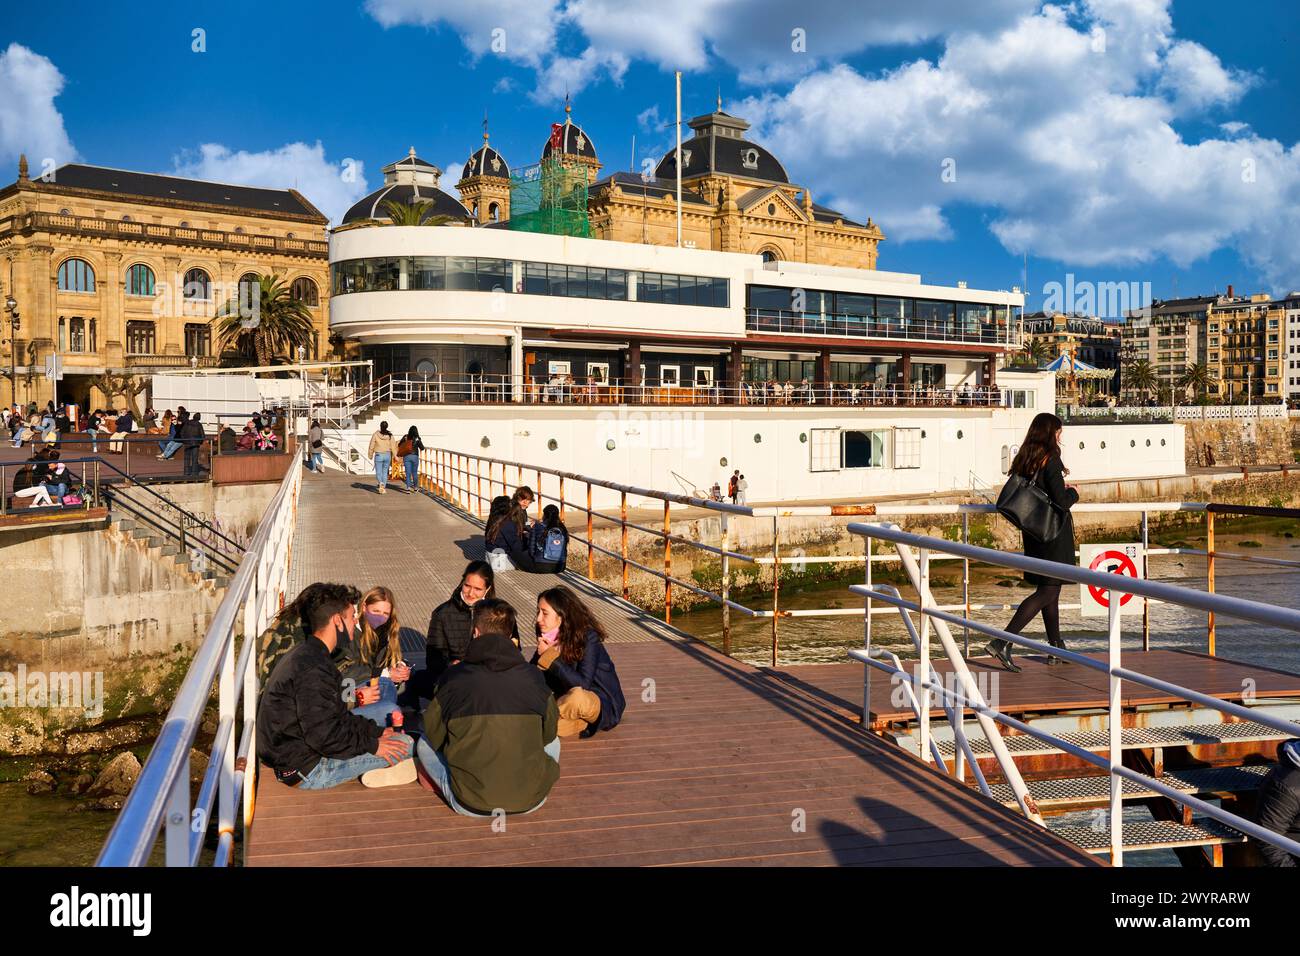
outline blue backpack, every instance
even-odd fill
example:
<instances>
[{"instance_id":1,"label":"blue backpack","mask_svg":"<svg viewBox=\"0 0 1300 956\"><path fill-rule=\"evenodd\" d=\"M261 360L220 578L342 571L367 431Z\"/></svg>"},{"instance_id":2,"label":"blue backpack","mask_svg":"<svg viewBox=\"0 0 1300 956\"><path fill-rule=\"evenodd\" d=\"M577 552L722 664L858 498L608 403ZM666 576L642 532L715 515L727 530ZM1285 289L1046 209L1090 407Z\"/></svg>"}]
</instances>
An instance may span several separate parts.
<instances>
[{"instance_id":1,"label":"blue backpack","mask_svg":"<svg viewBox=\"0 0 1300 956\"><path fill-rule=\"evenodd\" d=\"M535 560L550 563L562 564L566 562L567 554L567 535L561 527L547 529L538 526L532 538L532 555Z\"/></svg>"}]
</instances>

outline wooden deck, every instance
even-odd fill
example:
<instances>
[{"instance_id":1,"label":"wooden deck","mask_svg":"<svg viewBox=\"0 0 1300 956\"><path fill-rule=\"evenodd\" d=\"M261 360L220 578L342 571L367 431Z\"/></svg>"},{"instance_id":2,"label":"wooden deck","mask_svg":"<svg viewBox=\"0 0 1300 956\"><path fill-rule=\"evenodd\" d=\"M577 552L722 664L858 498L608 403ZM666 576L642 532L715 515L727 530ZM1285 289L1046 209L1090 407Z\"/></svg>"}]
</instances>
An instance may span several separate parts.
<instances>
[{"instance_id":1,"label":"wooden deck","mask_svg":"<svg viewBox=\"0 0 1300 956\"><path fill-rule=\"evenodd\" d=\"M1008 673L987 657L972 657L968 662L977 681L997 678L998 710L1013 715L1060 713L1109 707L1107 674L1079 665L1048 666L1038 654L1016 653L1016 661L1022 668L1022 673ZM1247 688L1251 688L1255 698L1300 698L1300 676L1279 670L1183 650L1125 651L1122 662L1126 668L1174 684L1194 688L1209 696L1240 703ZM776 674L842 716L860 722L863 694L863 665L844 664L782 667ZM889 675L873 672L870 721L873 727L914 720L913 710L892 701ZM1122 706L1129 710L1142 706L1186 703L1182 699L1126 680L1122 685ZM953 669L945 657L931 660L934 673L946 677ZM1105 662L1106 654L1087 654L1094 659ZM942 716L942 708L934 708L931 715ZM981 678L981 672L990 672L988 678Z\"/></svg>"},{"instance_id":2,"label":"wooden deck","mask_svg":"<svg viewBox=\"0 0 1300 956\"><path fill-rule=\"evenodd\" d=\"M563 742L561 778L541 811L506 819L506 832L495 832L490 820L460 817L417 785L370 791L353 782L325 792L297 792L260 775L256 815L244 858L249 866L320 865L681 865L685 864L854 865L1098 865L1091 857L1017 815L919 764L893 745L863 734L854 721L812 689L730 659L586 585L580 578L569 578L610 631L610 648L629 702L623 723L612 732ZM431 609L451 592L467 559L482 554L477 526L425 496L377 495L359 478L307 475L294 546L294 587L319 579L347 580L362 588L381 582L395 589L410 658L423 650L422 632ZM530 621L536 593L556 578L515 572L499 577L499 593Z\"/></svg>"}]
</instances>

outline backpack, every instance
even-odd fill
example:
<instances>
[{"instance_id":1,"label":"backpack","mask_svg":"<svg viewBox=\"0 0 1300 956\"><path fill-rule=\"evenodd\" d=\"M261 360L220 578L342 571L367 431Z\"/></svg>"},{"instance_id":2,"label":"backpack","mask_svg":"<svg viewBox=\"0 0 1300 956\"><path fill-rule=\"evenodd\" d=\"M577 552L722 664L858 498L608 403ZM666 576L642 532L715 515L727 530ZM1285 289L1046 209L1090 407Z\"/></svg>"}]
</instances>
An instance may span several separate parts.
<instances>
[{"instance_id":1,"label":"backpack","mask_svg":"<svg viewBox=\"0 0 1300 956\"><path fill-rule=\"evenodd\" d=\"M563 528L558 526L550 529L539 527L535 532L532 539L532 555L535 560L556 564L564 563L567 556L567 536Z\"/></svg>"},{"instance_id":2,"label":"backpack","mask_svg":"<svg viewBox=\"0 0 1300 956\"><path fill-rule=\"evenodd\" d=\"M400 458L414 453L414 443L410 436L404 436L398 444L397 454Z\"/></svg>"}]
</instances>

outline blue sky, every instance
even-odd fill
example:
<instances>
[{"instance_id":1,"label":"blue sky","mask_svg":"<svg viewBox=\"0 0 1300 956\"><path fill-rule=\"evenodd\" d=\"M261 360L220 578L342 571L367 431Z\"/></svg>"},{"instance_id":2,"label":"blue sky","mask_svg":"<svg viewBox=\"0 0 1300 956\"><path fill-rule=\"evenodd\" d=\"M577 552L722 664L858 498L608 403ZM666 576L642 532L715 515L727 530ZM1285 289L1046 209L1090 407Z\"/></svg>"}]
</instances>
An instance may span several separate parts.
<instances>
[{"instance_id":1,"label":"blue sky","mask_svg":"<svg viewBox=\"0 0 1300 956\"><path fill-rule=\"evenodd\" d=\"M1047 282L1147 282L1156 297L1224 290L1284 292L1300 284L1300 119L1293 102L1300 75L1294 51L1300 8L1286 0L1255 0L1244 7L1200 0L1087 0L1051 6L1032 0L871 2L839 0L661 0L651 8L625 0L483 0L473 5L443 0L164 3L141 0L130 5L68 2L52 17L29 5L0 12L0 84L15 94L0 97L0 158L10 179L20 150L38 167L41 157L297 188L333 216L381 180L379 168L411 147L452 173L478 143L485 109L494 143L512 165L535 161L567 90L608 171L633 167L633 136L639 160L658 156L671 142L674 67L684 69L684 114L710 110L720 89L725 108L754 122L753 138L772 149L815 200L876 221L886 232L879 267L996 289L1021 283L1027 253L1031 308L1041 304ZM339 173L349 159L360 174L353 182ZM194 51L197 28L207 49Z\"/></svg>"}]
</instances>

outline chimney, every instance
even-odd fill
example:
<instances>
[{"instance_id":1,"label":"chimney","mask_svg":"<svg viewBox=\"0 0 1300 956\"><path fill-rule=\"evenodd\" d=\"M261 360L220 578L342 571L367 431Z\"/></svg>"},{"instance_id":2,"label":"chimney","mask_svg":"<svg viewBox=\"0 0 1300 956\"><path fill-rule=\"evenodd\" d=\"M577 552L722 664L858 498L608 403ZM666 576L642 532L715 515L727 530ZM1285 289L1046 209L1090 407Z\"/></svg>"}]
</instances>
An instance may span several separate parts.
<instances>
[{"instance_id":1,"label":"chimney","mask_svg":"<svg viewBox=\"0 0 1300 956\"><path fill-rule=\"evenodd\" d=\"M18 182L24 183L29 181L29 176L28 163L25 154L20 154L18 170Z\"/></svg>"},{"instance_id":2,"label":"chimney","mask_svg":"<svg viewBox=\"0 0 1300 956\"><path fill-rule=\"evenodd\" d=\"M1226 295L1228 299L1233 299L1233 285L1228 283Z\"/></svg>"}]
</instances>

